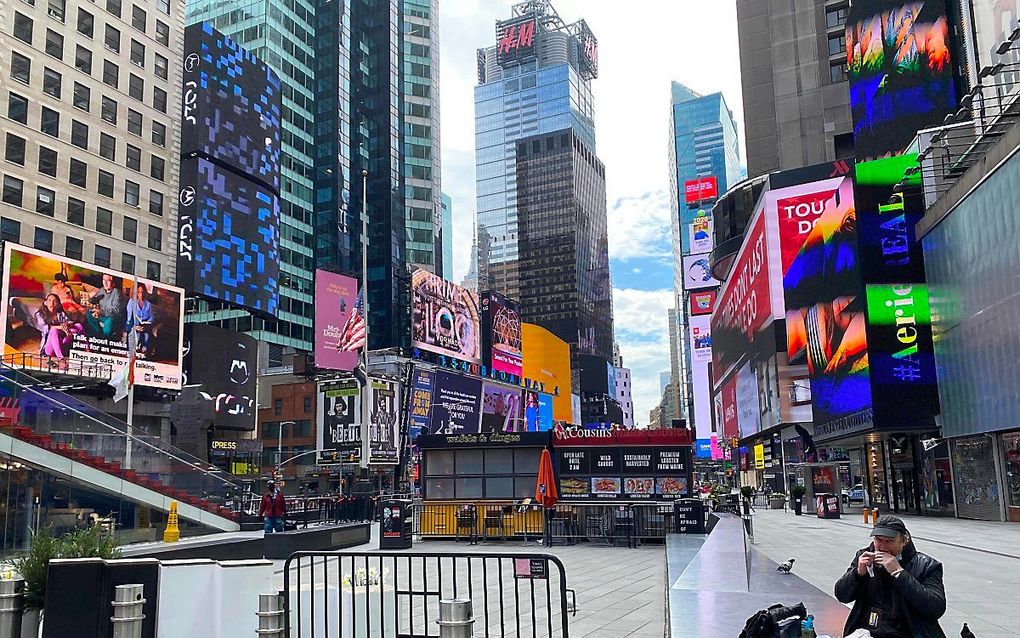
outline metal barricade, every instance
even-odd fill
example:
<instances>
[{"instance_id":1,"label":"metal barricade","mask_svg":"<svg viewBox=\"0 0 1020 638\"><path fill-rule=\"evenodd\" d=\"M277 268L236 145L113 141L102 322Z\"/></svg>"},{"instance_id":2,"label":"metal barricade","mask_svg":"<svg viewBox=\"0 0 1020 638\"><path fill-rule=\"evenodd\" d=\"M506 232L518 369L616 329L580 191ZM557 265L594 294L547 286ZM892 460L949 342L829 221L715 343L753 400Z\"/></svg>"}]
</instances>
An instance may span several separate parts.
<instances>
[{"instance_id":1,"label":"metal barricade","mask_svg":"<svg viewBox=\"0 0 1020 638\"><path fill-rule=\"evenodd\" d=\"M566 574L562 562L553 555L532 553L310 552L295 552L284 564L285 636L301 638L439 638L440 601L471 600L476 636L569 636Z\"/></svg>"}]
</instances>

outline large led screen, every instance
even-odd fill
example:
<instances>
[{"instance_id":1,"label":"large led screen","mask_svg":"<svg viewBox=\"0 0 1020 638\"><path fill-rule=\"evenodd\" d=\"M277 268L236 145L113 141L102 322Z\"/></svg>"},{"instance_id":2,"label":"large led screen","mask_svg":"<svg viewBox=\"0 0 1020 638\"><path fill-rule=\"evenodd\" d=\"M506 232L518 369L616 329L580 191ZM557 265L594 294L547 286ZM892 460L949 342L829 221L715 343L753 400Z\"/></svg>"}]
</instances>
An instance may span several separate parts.
<instances>
[{"instance_id":1,"label":"large led screen","mask_svg":"<svg viewBox=\"0 0 1020 638\"><path fill-rule=\"evenodd\" d=\"M217 166L204 158L193 157L181 161L177 271L177 283L201 296L226 302L275 318L278 312L280 247L280 215L279 198L270 191Z\"/></svg>"},{"instance_id":2,"label":"large led screen","mask_svg":"<svg viewBox=\"0 0 1020 638\"><path fill-rule=\"evenodd\" d=\"M858 160L875 159L902 152L920 129L943 123L944 116L956 111L958 99L951 52L953 48L945 0L898 2L887 0L856 0L850 7L845 34L855 150Z\"/></svg>"},{"instance_id":3,"label":"large led screen","mask_svg":"<svg viewBox=\"0 0 1020 638\"><path fill-rule=\"evenodd\" d=\"M412 306L412 347L476 364L481 364L480 315L475 293L420 268L413 273L411 286Z\"/></svg>"},{"instance_id":4,"label":"large led screen","mask_svg":"<svg viewBox=\"0 0 1020 638\"><path fill-rule=\"evenodd\" d=\"M520 387L510 387L488 382L484 382L483 387L483 393L481 423L480 431L486 433L501 433L526 431L527 427L522 401L522 395Z\"/></svg>"},{"instance_id":5,"label":"large led screen","mask_svg":"<svg viewBox=\"0 0 1020 638\"><path fill-rule=\"evenodd\" d=\"M790 365L806 364L809 372L815 429L818 434L859 429L870 424L872 404L862 278L858 240L858 217L854 202L853 179L849 176L843 178L783 278L787 315L787 348Z\"/></svg>"},{"instance_id":6,"label":"large led screen","mask_svg":"<svg viewBox=\"0 0 1020 638\"><path fill-rule=\"evenodd\" d=\"M358 283L354 278L321 270L315 270L315 312L314 319L315 341L315 363L318 368L351 371L357 366L360 350L365 346L366 328L358 301Z\"/></svg>"},{"instance_id":7,"label":"large led screen","mask_svg":"<svg viewBox=\"0 0 1020 638\"><path fill-rule=\"evenodd\" d=\"M1016 70L1020 64L1020 46L1016 43L1003 53L999 53L1000 44L1007 40L1017 27L1020 16L1020 0L970 0L969 4L973 12L974 30L976 41L976 52L980 68L1002 64L1006 67L1006 72L1001 72L995 76L995 83L985 83L991 86L983 94L990 97L993 93L1003 98L1008 95L1014 95L1020 85L1020 74Z\"/></svg>"},{"instance_id":8,"label":"large led screen","mask_svg":"<svg viewBox=\"0 0 1020 638\"><path fill-rule=\"evenodd\" d=\"M425 432L429 431L433 397L434 373L429 370L415 369L411 382L411 389L410 410L408 422L408 435L412 441Z\"/></svg>"},{"instance_id":9,"label":"large led screen","mask_svg":"<svg viewBox=\"0 0 1020 638\"><path fill-rule=\"evenodd\" d=\"M220 328L211 325L190 323L185 325L183 355L184 385L196 385L202 399L212 405L214 428L221 429L254 431L256 424L256 400L258 360L258 343L256 339L246 334Z\"/></svg>"},{"instance_id":10,"label":"large led screen","mask_svg":"<svg viewBox=\"0 0 1020 638\"><path fill-rule=\"evenodd\" d=\"M183 69L181 155L198 154L232 169L241 175L256 180L278 193L280 188L281 121L281 80L264 62L212 27L211 23L203 22L186 27Z\"/></svg>"},{"instance_id":11,"label":"large led screen","mask_svg":"<svg viewBox=\"0 0 1020 638\"><path fill-rule=\"evenodd\" d=\"M574 422L573 409L570 346L543 327L528 323L522 323L523 367L524 382L526 389L550 395L553 403L553 420L565 422Z\"/></svg>"},{"instance_id":12,"label":"large led screen","mask_svg":"<svg viewBox=\"0 0 1020 638\"><path fill-rule=\"evenodd\" d=\"M491 369L520 377L522 373L522 354L521 319L519 303L495 292L485 292L482 297L482 321L486 360Z\"/></svg>"},{"instance_id":13,"label":"large led screen","mask_svg":"<svg viewBox=\"0 0 1020 638\"><path fill-rule=\"evenodd\" d=\"M712 276L708 256L708 254L700 254L696 255L686 255L682 257L683 285L684 290L697 290L716 287L721 283Z\"/></svg>"},{"instance_id":14,"label":"large led screen","mask_svg":"<svg viewBox=\"0 0 1020 638\"><path fill-rule=\"evenodd\" d=\"M360 390L356 379L340 379L319 382L317 386L317 436L318 464L359 463L362 455L361 408Z\"/></svg>"},{"instance_id":15,"label":"large led screen","mask_svg":"<svg viewBox=\"0 0 1020 638\"><path fill-rule=\"evenodd\" d=\"M482 397L483 392L481 379L437 370L435 374L435 384L432 397L432 415L429 434L478 434L480 424Z\"/></svg>"},{"instance_id":16,"label":"large led screen","mask_svg":"<svg viewBox=\"0 0 1020 638\"><path fill-rule=\"evenodd\" d=\"M367 450L368 463L372 465L383 464L396 464L399 460L399 428L401 412L401 385L394 380L379 378L369 378L369 409Z\"/></svg>"},{"instance_id":17,"label":"large led screen","mask_svg":"<svg viewBox=\"0 0 1020 638\"><path fill-rule=\"evenodd\" d=\"M135 350L134 383L155 388L180 389L182 384L183 314L184 291L179 288L7 242L5 246L2 294L7 315L2 327L5 361L10 365L72 376L113 375L129 361L132 344Z\"/></svg>"}]
</instances>

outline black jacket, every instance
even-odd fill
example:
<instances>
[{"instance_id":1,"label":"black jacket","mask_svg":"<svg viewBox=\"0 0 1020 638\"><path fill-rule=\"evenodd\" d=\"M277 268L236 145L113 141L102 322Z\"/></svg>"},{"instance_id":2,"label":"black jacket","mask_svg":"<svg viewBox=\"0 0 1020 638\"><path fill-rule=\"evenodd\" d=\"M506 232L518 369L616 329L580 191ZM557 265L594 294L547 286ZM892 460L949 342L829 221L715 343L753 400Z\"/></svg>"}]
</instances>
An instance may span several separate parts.
<instances>
[{"instance_id":1,"label":"black jacket","mask_svg":"<svg viewBox=\"0 0 1020 638\"><path fill-rule=\"evenodd\" d=\"M946 612L946 599L943 582L943 565L928 555L917 552L911 541L904 547L900 564L905 571L893 581L911 634L914 638L947 638L937 621ZM842 603L854 603L843 632L848 634L857 629L867 628L867 617L870 606L867 583L868 575L862 577L857 574L857 561L862 552L874 550L874 545L858 551L848 570L835 584L835 597Z\"/></svg>"}]
</instances>

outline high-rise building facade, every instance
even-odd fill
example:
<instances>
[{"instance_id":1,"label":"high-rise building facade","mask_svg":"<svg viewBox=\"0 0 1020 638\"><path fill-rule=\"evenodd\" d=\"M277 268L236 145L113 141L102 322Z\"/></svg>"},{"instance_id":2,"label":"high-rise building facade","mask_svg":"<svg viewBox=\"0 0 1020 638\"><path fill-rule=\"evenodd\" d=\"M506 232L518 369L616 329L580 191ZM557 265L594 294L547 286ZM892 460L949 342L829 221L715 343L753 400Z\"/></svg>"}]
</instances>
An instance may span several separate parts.
<instances>
[{"instance_id":1,"label":"high-rise building facade","mask_svg":"<svg viewBox=\"0 0 1020 638\"><path fill-rule=\"evenodd\" d=\"M522 138L570 128L594 154L595 148L594 109L591 82L598 74L598 43L583 20L567 25L547 0L534 0L514 5L511 17L496 24L496 45L477 50L478 84L475 88L476 200L479 233L484 229L492 240L488 255L490 287L514 298L520 298L518 262L520 258L516 174L516 141Z\"/></svg>"},{"instance_id":2,"label":"high-rise building facade","mask_svg":"<svg viewBox=\"0 0 1020 638\"><path fill-rule=\"evenodd\" d=\"M783 4L765 0L736 0L748 176L754 177L773 171L797 168L853 156L853 132L847 80L845 26L848 3L844 0L792 0Z\"/></svg>"},{"instance_id":3,"label":"high-rise building facade","mask_svg":"<svg viewBox=\"0 0 1020 638\"><path fill-rule=\"evenodd\" d=\"M170 284L175 278L179 124L177 105L180 100L184 2L168 0L141 4L123 3L119 0L55 0L6 4L0 15L0 117L3 121L0 214L0 238Z\"/></svg>"},{"instance_id":4,"label":"high-rise building facade","mask_svg":"<svg viewBox=\"0 0 1020 638\"><path fill-rule=\"evenodd\" d=\"M441 241L442 265L441 276L448 281L453 281L453 221L452 198L444 192L441 196L442 222L442 227L440 233Z\"/></svg>"},{"instance_id":5,"label":"high-rise building facade","mask_svg":"<svg viewBox=\"0 0 1020 638\"><path fill-rule=\"evenodd\" d=\"M520 139L516 144L517 160L517 195L520 261L520 298L523 321L540 325L571 345L572 361L576 364L580 355L595 355L609 364L613 358L613 322L611 281L609 267L604 166L573 128Z\"/></svg>"}]
</instances>

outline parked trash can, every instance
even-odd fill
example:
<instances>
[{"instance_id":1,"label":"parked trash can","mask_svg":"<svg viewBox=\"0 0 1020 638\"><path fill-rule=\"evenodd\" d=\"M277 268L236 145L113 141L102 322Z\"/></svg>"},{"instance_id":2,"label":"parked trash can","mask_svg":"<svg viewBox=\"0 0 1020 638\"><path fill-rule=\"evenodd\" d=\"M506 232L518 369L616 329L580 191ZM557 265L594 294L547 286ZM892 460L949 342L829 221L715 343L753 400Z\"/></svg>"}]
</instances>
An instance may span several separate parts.
<instances>
[{"instance_id":1,"label":"parked trash can","mask_svg":"<svg viewBox=\"0 0 1020 638\"><path fill-rule=\"evenodd\" d=\"M409 549L412 545L413 517L412 504L411 500L393 499L381 501L380 508L380 540L379 545L380 549Z\"/></svg>"},{"instance_id":2,"label":"parked trash can","mask_svg":"<svg viewBox=\"0 0 1020 638\"><path fill-rule=\"evenodd\" d=\"M683 498L674 501L674 533L689 534L706 534L706 506L705 501L699 498Z\"/></svg>"}]
</instances>

